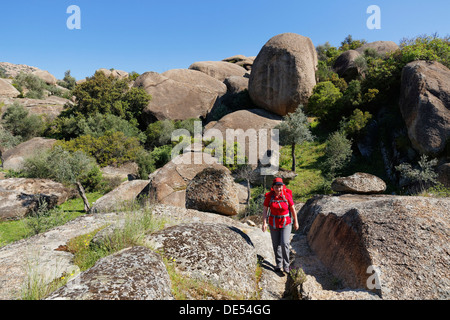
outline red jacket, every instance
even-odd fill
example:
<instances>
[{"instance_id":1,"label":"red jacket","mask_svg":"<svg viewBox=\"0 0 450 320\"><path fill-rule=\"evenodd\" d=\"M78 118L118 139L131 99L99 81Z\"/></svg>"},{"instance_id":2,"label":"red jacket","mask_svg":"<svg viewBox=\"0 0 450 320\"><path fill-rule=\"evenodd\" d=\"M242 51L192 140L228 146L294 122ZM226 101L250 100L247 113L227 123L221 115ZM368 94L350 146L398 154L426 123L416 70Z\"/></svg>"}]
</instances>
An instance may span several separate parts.
<instances>
[{"instance_id":1,"label":"red jacket","mask_svg":"<svg viewBox=\"0 0 450 320\"><path fill-rule=\"evenodd\" d=\"M282 228L287 225L291 223L290 211L290 207L294 204L292 196L292 191L284 187L280 196L276 197L273 190L265 194L264 206L269 208L270 212L269 219L269 225L275 228Z\"/></svg>"}]
</instances>

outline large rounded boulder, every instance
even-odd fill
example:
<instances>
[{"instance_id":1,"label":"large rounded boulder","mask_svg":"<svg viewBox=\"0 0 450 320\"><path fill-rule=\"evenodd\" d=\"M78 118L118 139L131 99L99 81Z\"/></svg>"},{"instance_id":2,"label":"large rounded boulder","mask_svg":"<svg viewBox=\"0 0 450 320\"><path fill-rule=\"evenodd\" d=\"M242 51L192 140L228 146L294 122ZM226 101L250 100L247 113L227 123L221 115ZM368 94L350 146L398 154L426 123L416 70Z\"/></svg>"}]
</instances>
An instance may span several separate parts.
<instances>
[{"instance_id":1,"label":"large rounded boulder","mask_svg":"<svg viewBox=\"0 0 450 320\"><path fill-rule=\"evenodd\" d=\"M299 104L306 104L313 88L316 84L315 72L318 60L315 48L310 38L292 33L283 33L272 38L264 45L254 61L249 81L249 93L251 98L256 105L262 108L282 116L288 113L295 111Z\"/></svg>"},{"instance_id":2,"label":"large rounded boulder","mask_svg":"<svg viewBox=\"0 0 450 320\"><path fill-rule=\"evenodd\" d=\"M186 208L209 212L213 212L229 216L238 214L239 208L239 199L237 190L231 172L225 167L221 168L207 168L198 173L187 185L186 194Z\"/></svg>"},{"instance_id":3,"label":"large rounded boulder","mask_svg":"<svg viewBox=\"0 0 450 320\"><path fill-rule=\"evenodd\" d=\"M408 130L408 135L414 148L420 152L435 156L443 153L450 138L450 70L439 62L415 61L407 64L404 68L402 72L400 102L400 110Z\"/></svg>"}]
</instances>

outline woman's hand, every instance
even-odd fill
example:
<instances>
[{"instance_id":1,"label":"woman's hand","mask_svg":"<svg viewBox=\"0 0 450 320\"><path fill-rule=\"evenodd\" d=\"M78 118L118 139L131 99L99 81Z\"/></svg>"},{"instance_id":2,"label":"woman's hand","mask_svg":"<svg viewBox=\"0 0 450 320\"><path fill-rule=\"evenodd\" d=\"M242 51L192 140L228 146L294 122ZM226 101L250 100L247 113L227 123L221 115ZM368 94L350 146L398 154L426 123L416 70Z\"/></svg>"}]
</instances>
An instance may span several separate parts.
<instances>
[{"instance_id":1,"label":"woman's hand","mask_svg":"<svg viewBox=\"0 0 450 320\"><path fill-rule=\"evenodd\" d=\"M267 224L266 220L263 221L262 230L264 232L266 232L267 228Z\"/></svg>"}]
</instances>

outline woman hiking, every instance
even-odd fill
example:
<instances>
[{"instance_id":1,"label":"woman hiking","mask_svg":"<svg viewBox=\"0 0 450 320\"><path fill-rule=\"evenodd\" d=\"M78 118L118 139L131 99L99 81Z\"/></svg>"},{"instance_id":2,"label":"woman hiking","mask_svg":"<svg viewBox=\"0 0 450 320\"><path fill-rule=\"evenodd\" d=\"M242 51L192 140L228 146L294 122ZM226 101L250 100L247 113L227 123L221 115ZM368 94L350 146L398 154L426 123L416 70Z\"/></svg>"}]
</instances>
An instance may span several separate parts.
<instances>
[{"instance_id":1,"label":"woman hiking","mask_svg":"<svg viewBox=\"0 0 450 320\"><path fill-rule=\"evenodd\" d=\"M265 232L267 229L267 225L269 225L273 248L275 255L276 265L275 272L279 273L279 272L283 271L289 274L289 267L290 263L289 259L290 247L290 235L292 228L292 221L295 230L298 230L299 226L298 223L291 191L285 187L282 178L275 178L273 181L271 191L265 194L262 231Z\"/></svg>"}]
</instances>

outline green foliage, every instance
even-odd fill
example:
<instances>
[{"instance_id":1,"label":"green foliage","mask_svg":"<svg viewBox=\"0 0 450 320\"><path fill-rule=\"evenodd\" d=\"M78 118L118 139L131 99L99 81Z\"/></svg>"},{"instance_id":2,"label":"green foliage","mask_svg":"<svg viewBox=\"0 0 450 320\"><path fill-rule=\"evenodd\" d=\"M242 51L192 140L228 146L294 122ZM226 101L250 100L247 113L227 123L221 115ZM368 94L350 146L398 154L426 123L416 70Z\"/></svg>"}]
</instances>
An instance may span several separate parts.
<instances>
[{"instance_id":1,"label":"green foliage","mask_svg":"<svg viewBox=\"0 0 450 320\"><path fill-rule=\"evenodd\" d=\"M29 112L24 106L17 102L14 102L11 106L7 108L6 112L2 115L2 122L3 128L10 132L14 137L20 137L20 141L25 141L37 136L40 136L43 132L45 127L44 123L40 117L33 114L29 114ZM5 135L5 139L11 137Z\"/></svg>"},{"instance_id":2,"label":"green foliage","mask_svg":"<svg viewBox=\"0 0 450 320\"><path fill-rule=\"evenodd\" d=\"M84 135L69 141L64 142L59 140L56 144L62 146L65 150L74 152L80 150L97 160L98 164L102 167L110 165L115 166L119 166L128 161L134 161L142 147L141 147L137 138L133 137L127 137L122 131L107 131L104 135L97 138L88 135Z\"/></svg>"},{"instance_id":3,"label":"green foliage","mask_svg":"<svg viewBox=\"0 0 450 320\"><path fill-rule=\"evenodd\" d=\"M325 156L323 171L324 171L326 177L331 180L337 176L349 163L351 159L352 155L352 144L351 140L347 139L344 133L337 131L332 133L326 141Z\"/></svg>"},{"instance_id":4,"label":"green foliage","mask_svg":"<svg viewBox=\"0 0 450 320\"><path fill-rule=\"evenodd\" d=\"M338 49L341 51L354 50L362 46L367 43L364 39L360 40L353 40L353 37L350 35L348 35L341 44L341 47Z\"/></svg>"},{"instance_id":5,"label":"green foliage","mask_svg":"<svg viewBox=\"0 0 450 320\"><path fill-rule=\"evenodd\" d=\"M5 78L9 77L7 75L6 69L5 69L2 67L0 67L0 78Z\"/></svg>"},{"instance_id":6,"label":"green foliage","mask_svg":"<svg viewBox=\"0 0 450 320\"><path fill-rule=\"evenodd\" d=\"M96 138L102 136L108 131L119 131L128 137L136 137L140 142L144 143L146 139L146 135L142 132L134 125L128 121L112 114L103 114L97 113L92 115L86 116L80 114L67 116L61 116L52 121L49 125L46 132L47 136L61 140L69 140L84 135L89 135Z\"/></svg>"},{"instance_id":7,"label":"green foliage","mask_svg":"<svg viewBox=\"0 0 450 320\"><path fill-rule=\"evenodd\" d=\"M318 60L324 62L326 66L332 66L337 58L342 52L342 51L330 45L328 41L323 45L317 45L316 49L318 56Z\"/></svg>"},{"instance_id":8,"label":"green foliage","mask_svg":"<svg viewBox=\"0 0 450 320\"><path fill-rule=\"evenodd\" d=\"M155 147L150 153L151 158L154 160L154 164L156 168L159 168L163 166L171 160L171 156L172 146L170 145L162 145L164 146Z\"/></svg>"},{"instance_id":9,"label":"green foliage","mask_svg":"<svg viewBox=\"0 0 450 320\"><path fill-rule=\"evenodd\" d=\"M29 90L24 96L28 98L37 99L44 99L44 90L48 88L48 85L41 79L35 75L27 73L29 74L21 72L14 78L13 83L17 90L23 95L25 89Z\"/></svg>"},{"instance_id":10,"label":"green foliage","mask_svg":"<svg viewBox=\"0 0 450 320\"><path fill-rule=\"evenodd\" d=\"M303 111L303 106L299 105L294 113L287 114L281 123L274 128L279 130L280 143L283 145L290 144L300 144L306 141L312 141L314 138L309 129L309 125L306 116Z\"/></svg>"},{"instance_id":11,"label":"green foliage","mask_svg":"<svg viewBox=\"0 0 450 320\"><path fill-rule=\"evenodd\" d=\"M437 61L450 68L450 37L441 38L436 35L429 36L423 35L410 39L403 39L400 44L400 49L387 55L385 58L366 56L367 66L366 77L363 84L364 88L375 88L381 93L377 98L377 102L382 103L397 102L400 90L401 73L404 66L408 63L417 60Z\"/></svg>"},{"instance_id":12,"label":"green foliage","mask_svg":"<svg viewBox=\"0 0 450 320\"><path fill-rule=\"evenodd\" d=\"M76 79L70 75L71 71L69 70L68 69L65 73L65 75L62 81L61 80L57 82L58 84L59 85L70 90L74 89L74 88L76 85Z\"/></svg>"},{"instance_id":13,"label":"green foliage","mask_svg":"<svg viewBox=\"0 0 450 320\"><path fill-rule=\"evenodd\" d=\"M194 121L201 121L196 118L192 118L184 120L178 120L176 121L167 119L149 124L145 132L146 138L146 148L151 149L160 146L171 144L171 140L173 131L179 129L186 129L190 134L192 138L194 135Z\"/></svg>"},{"instance_id":14,"label":"green foliage","mask_svg":"<svg viewBox=\"0 0 450 320\"><path fill-rule=\"evenodd\" d=\"M428 160L428 156L424 155L423 154L418 162L418 168L416 169L412 167L410 163L403 163L395 167L396 170L399 171L402 177L408 180L413 184L418 184L419 188L418 192L422 192L428 187L437 183L437 174L434 170L433 167L437 165L437 159Z\"/></svg>"},{"instance_id":15,"label":"green foliage","mask_svg":"<svg viewBox=\"0 0 450 320\"><path fill-rule=\"evenodd\" d=\"M399 59L403 65L415 60L420 60L437 61L443 64L450 69L450 37L448 36L441 38L436 34L430 36L426 35L418 36L411 39L402 39L400 44L401 52Z\"/></svg>"},{"instance_id":16,"label":"green foliage","mask_svg":"<svg viewBox=\"0 0 450 320\"><path fill-rule=\"evenodd\" d=\"M340 129L346 136L357 137L360 133L365 127L369 121L373 116L368 112L363 112L359 109L355 109L349 119L343 117L340 124Z\"/></svg>"},{"instance_id":17,"label":"green foliage","mask_svg":"<svg viewBox=\"0 0 450 320\"><path fill-rule=\"evenodd\" d=\"M160 146L168 144L171 142L171 137L172 133L175 129L175 125L173 121L167 119L165 120L159 121L149 124L145 132L146 138L146 148L151 149Z\"/></svg>"},{"instance_id":18,"label":"green foliage","mask_svg":"<svg viewBox=\"0 0 450 320\"><path fill-rule=\"evenodd\" d=\"M321 119L326 119L338 100L342 98L343 95L337 87L330 81L325 81L317 84L313 89L312 95L310 97L306 108L307 112L315 115Z\"/></svg>"},{"instance_id":19,"label":"green foliage","mask_svg":"<svg viewBox=\"0 0 450 320\"><path fill-rule=\"evenodd\" d=\"M77 98L77 105L73 107L72 112L77 112L87 116L96 114L97 113L106 114L110 113L117 116L132 122L134 125L138 125L142 111L147 105L152 97L140 88L134 88L128 89L129 79L118 79L111 76L107 77L103 72L96 72L94 76L90 78L85 82L76 86L73 91L73 95Z\"/></svg>"},{"instance_id":20,"label":"green foliage","mask_svg":"<svg viewBox=\"0 0 450 320\"><path fill-rule=\"evenodd\" d=\"M155 160L151 153L143 149L139 150L136 155L135 161L138 165L139 171L139 175L141 179L148 179L148 175L154 171L156 170Z\"/></svg>"},{"instance_id":21,"label":"green foliage","mask_svg":"<svg viewBox=\"0 0 450 320\"><path fill-rule=\"evenodd\" d=\"M21 143L22 139L20 136L14 136L10 131L6 130L1 126L0 127L0 144L3 150L4 151L13 147Z\"/></svg>"},{"instance_id":22,"label":"green foliage","mask_svg":"<svg viewBox=\"0 0 450 320\"><path fill-rule=\"evenodd\" d=\"M79 150L72 152L65 150L60 146L55 145L50 151L45 151L25 159L23 171L24 176L30 178L46 178L66 184L73 184L77 181L81 182L88 190L96 190L99 186L102 176L101 172L98 167L94 159L85 154L84 152Z\"/></svg>"}]
</instances>

